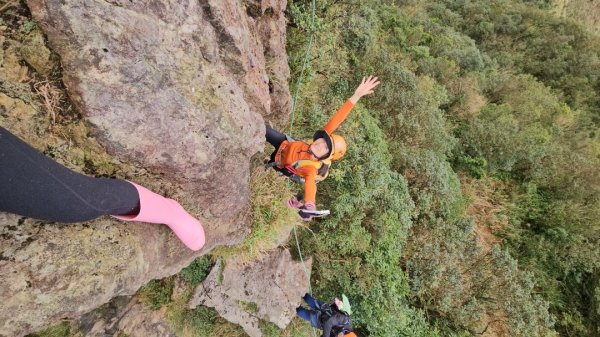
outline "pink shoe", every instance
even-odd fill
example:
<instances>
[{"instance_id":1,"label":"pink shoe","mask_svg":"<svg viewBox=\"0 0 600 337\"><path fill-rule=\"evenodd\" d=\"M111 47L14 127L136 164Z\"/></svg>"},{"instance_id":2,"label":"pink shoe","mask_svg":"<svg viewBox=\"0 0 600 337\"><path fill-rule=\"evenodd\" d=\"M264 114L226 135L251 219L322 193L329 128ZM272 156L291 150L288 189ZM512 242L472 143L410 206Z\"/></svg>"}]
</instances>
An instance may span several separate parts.
<instances>
[{"instance_id":1,"label":"pink shoe","mask_svg":"<svg viewBox=\"0 0 600 337\"><path fill-rule=\"evenodd\" d=\"M198 220L197 220L184 210L182 206L175 200L166 198L151 191L139 185L129 182L137 189L140 201L140 212L136 215L111 215L114 217L122 220L164 224L170 227L180 240L190 249L196 251L202 248L205 243L205 235L203 227Z\"/></svg>"}]
</instances>

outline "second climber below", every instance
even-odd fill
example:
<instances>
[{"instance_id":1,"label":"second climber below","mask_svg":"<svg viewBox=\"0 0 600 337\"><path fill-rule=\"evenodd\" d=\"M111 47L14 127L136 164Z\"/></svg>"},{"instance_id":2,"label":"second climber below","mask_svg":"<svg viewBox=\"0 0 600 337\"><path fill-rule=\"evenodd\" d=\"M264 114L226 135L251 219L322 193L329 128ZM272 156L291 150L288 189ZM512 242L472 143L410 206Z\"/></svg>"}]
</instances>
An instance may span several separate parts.
<instances>
[{"instance_id":1,"label":"second climber below","mask_svg":"<svg viewBox=\"0 0 600 337\"><path fill-rule=\"evenodd\" d=\"M296 309L297 316L307 321L315 328L324 330L321 337L357 337L353 330L350 316L352 312L348 299L344 294L341 299L335 298L332 304L322 302L314 298L308 293L304 295L303 300L308 304L309 308L298 306Z\"/></svg>"},{"instance_id":2,"label":"second climber below","mask_svg":"<svg viewBox=\"0 0 600 337\"><path fill-rule=\"evenodd\" d=\"M316 210L316 183L325 178L332 161L338 160L343 157L346 151L346 143L344 138L334 132L346 118L354 106L362 96L372 94L374 89L380 82L378 78L373 76L364 77L354 93L330 119L321 130L316 131L311 142L306 142L299 140L294 140L282 133L268 126L266 128L266 140L276 148L270 158L269 163L276 170L293 179L304 183L303 204L295 197L288 201L287 206L300 209L299 213L303 220L308 221L312 219L311 211Z\"/></svg>"}]
</instances>

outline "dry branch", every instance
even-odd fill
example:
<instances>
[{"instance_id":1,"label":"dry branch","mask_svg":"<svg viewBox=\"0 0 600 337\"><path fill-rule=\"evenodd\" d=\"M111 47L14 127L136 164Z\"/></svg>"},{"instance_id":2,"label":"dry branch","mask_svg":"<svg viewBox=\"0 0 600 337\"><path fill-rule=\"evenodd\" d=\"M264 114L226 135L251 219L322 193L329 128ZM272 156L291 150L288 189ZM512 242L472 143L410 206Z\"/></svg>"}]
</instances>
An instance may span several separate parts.
<instances>
[{"instance_id":1,"label":"dry branch","mask_svg":"<svg viewBox=\"0 0 600 337\"><path fill-rule=\"evenodd\" d=\"M46 110L51 119L51 126L55 125L57 115L62 111L61 105L63 98L61 91L53 85L48 81L42 81L34 84L34 89L38 95L39 95L43 102Z\"/></svg>"}]
</instances>

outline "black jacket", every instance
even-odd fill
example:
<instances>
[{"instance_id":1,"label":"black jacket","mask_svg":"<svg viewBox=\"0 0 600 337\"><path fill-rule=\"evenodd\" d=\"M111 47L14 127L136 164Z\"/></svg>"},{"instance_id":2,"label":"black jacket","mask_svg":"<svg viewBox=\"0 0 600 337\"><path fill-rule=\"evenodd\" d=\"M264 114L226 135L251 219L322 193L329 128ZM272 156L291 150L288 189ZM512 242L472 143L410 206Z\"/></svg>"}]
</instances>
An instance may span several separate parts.
<instances>
[{"instance_id":1,"label":"black jacket","mask_svg":"<svg viewBox=\"0 0 600 337\"><path fill-rule=\"evenodd\" d=\"M352 325L349 316L337 311L331 316L327 319L324 317L327 320L322 320L323 327L323 332L322 337L333 337L337 336L337 334L343 330L348 331L352 331Z\"/></svg>"}]
</instances>

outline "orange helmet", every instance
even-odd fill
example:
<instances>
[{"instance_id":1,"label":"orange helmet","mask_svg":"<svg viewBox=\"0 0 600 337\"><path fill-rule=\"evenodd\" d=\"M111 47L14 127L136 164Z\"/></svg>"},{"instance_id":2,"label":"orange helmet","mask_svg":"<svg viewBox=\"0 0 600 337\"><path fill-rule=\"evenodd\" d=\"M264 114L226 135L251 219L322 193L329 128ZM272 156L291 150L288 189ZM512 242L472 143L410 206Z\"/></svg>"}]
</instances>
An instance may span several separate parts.
<instances>
[{"instance_id":1,"label":"orange helmet","mask_svg":"<svg viewBox=\"0 0 600 337\"><path fill-rule=\"evenodd\" d=\"M337 160L342 158L345 155L347 147L345 139L341 136L339 135L333 134L329 137L331 137L332 143L332 150L329 159L333 160Z\"/></svg>"},{"instance_id":2,"label":"orange helmet","mask_svg":"<svg viewBox=\"0 0 600 337\"><path fill-rule=\"evenodd\" d=\"M328 153L323 157L318 160L323 160L327 159L332 160L337 160L341 158L345 155L347 146L345 140L342 136L334 134L329 134L323 130L319 130L315 132L313 138L313 142L320 138L324 139L329 149L329 153Z\"/></svg>"}]
</instances>

